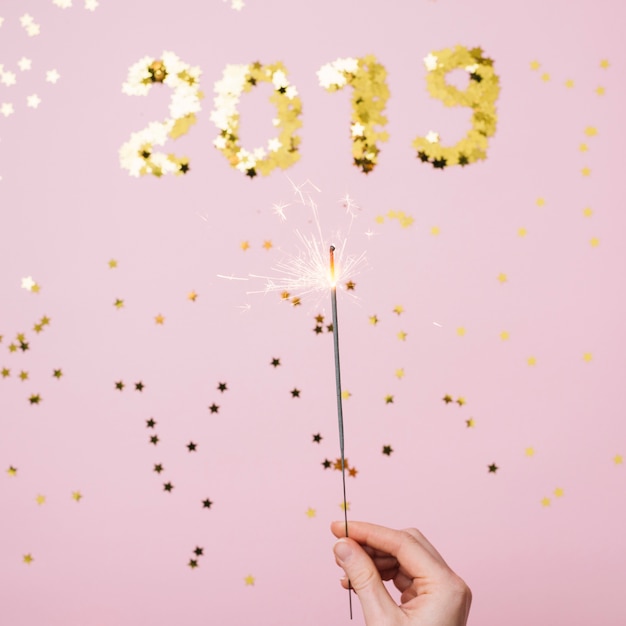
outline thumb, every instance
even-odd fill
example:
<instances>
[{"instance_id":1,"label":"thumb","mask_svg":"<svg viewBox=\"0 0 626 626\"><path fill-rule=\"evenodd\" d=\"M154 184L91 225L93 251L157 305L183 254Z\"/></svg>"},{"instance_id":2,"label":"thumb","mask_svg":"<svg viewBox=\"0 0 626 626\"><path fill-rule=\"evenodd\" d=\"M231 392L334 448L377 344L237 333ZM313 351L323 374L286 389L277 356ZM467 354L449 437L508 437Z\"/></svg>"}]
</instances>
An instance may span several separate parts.
<instances>
[{"instance_id":1,"label":"thumb","mask_svg":"<svg viewBox=\"0 0 626 626\"><path fill-rule=\"evenodd\" d=\"M342 567L352 587L356 592L362 607L365 619L368 625L380 624L390 622L389 617L399 610L397 605L388 592L373 561L358 543L349 538L341 538L334 544L334 552L337 564Z\"/></svg>"}]
</instances>

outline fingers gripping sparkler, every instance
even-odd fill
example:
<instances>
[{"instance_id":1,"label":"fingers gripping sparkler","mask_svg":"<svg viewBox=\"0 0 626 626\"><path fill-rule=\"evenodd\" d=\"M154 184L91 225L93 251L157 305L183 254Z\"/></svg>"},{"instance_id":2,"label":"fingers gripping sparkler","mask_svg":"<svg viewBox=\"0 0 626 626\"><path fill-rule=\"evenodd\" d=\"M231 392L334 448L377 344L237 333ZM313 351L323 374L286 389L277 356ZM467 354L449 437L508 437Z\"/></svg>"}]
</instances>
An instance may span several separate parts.
<instances>
[{"instance_id":1,"label":"fingers gripping sparkler","mask_svg":"<svg viewBox=\"0 0 626 626\"><path fill-rule=\"evenodd\" d=\"M345 468L344 432L340 367L338 327L336 282L334 253L335 251L335 245L330 245L330 267L331 299L333 332L336 388L339 437L341 462L343 494L343 504L345 527L345 536L348 536L347 504L346 493ZM352 598L350 581L348 581L349 604L350 610L350 617L352 620Z\"/></svg>"}]
</instances>

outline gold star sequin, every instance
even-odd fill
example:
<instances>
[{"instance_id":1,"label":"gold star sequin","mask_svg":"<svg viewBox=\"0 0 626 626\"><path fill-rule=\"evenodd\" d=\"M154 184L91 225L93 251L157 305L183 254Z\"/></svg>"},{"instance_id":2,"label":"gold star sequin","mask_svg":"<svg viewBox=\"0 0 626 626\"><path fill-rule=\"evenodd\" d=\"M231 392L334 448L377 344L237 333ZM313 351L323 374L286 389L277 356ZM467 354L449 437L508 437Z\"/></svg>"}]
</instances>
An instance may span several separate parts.
<instances>
[{"instance_id":1,"label":"gold star sequin","mask_svg":"<svg viewBox=\"0 0 626 626\"><path fill-rule=\"evenodd\" d=\"M43 505L45 503L46 499L46 498L44 495L38 494L35 499L37 504L39 505Z\"/></svg>"},{"instance_id":2,"label":"gold star sequin","mask_svg":"<svg viewBox=\"0 0 626 626\"><path fill-rule=\"evenodd\" d=\"M595 92L598 96L602 96L605 95L606 91L606 89L602 86L598 86L595 90Z\"/></svg>"},{"instance_id":3,"label":"gold star sequin","mask_svg":"<svg viewBox=\"0 0 626 626\"><path fill-rule=\"evenodd\" d=\"M591 126L589 126L585 128L584 133L585 135L590 137L595 136L598 134L597 127Z\"/></svg>"},{"instance_id":4,"label":"gold star sequin","mask_svg":"<svg viewBox=\"0 0 626 626\"><path fill-rule=\"evenodd\" d=\"M533 71L537 71L540 67L540 63L536 60L534 60L530 62L530 69Z\"/></svg>"},{"instance_id":5,"label":"gold star sequin","mask_svg":"<svg viewBox=\"0 0 626 626\"><path fill-rule=\"evenodd\" d=\"M77 502L80 502L83 496L82 495L79 491L76 491L72 492L72 499Z\"/></svg>"},{"instance_id":6,"label":"gold star sequin","mask_svg":"<svg viewBox=\"0 0 626 626\"><path fill-rule=\"evenodd\" d=\"M545 198L541 197L540 197L536 199L536 205L540 207L544 206L546 202Z\"/></svg>"},{"instance_id":7,"label":"gold star sequin","mask_svg":"<svg viewBox=\"0 0 626 626\"><path fill-rule=\"evenodd\" d=\"M316 516L316 510L310 507L309 507L306 512L307 517L312 518Z\"/></svg>"},{"instance_id":8,"label":"gold star sequin","mask_svg":"<svg viewBox=\"0 0 626 626\"><path fill-rule=\"evenodd\" d=\"M545 497L541 499L541 502L542 506L546 507L550 506L551 502L550 498L546 497Z\"/></svg>"},{"instance_id":9,"label":"gold star sequin","mask_svg":"<svg viewBox=\"0 0 626 626\"><path fill-rule=\"evenodd\" d=\"M251 575L249 575L245 577L244 580L246 586L254 586L255 582L255 577Z\"/></svg>"},{"instance_id":10,"label":"gold star sequin","mask_svg":"<svg viewBox=\"0 0 626 626\"><path fill-rule=\"evenodd\" d=\"M401 341L405 341L408 334L404 331L399 331L397 334L397 338Z\"/></svg>"},{"instance_id":11,"label":"gold star sequin","mask_svg":"<svg viewBox=\"0 0 626 626\"><path fill-rule=\"evenodd\" d=\"M463 327L458 327L456 330L456 334L459 336L465 336L466 332L466 329Z\"/></svg>"},{"instance_id":12,"label":"gold star sequin","mask_svg":"<svg viewBox=\"0 0 626 626\"><path fill-rule=\"evenodd\" d=\"M558 487L556 489L555 487L554 493L553 491L555 497L559 498L563 496L564 495L564 491L562 488Z\"/></svg>"},{"instance_id":13,"label":"gold star sequin","mask_svg":"<svg viewBox=\"0 0 626 626\"><path fill-rule=\"evenodd\" d=\"M581 170L581 172L582 176L587 177L589 177L591 174L591 169L588 167L583 167Z\"/></svg>"},{"instance_id":14,"label":"gold star sequin","mask_svg":"<svg viewBox=\"0 0 626 626\"><path fill-rule=\"evenodd\" d=\"M498 281L502 284L503 284L508 281L507 276L507 275L503 273L500 273L497 277Z\"/></svg>"},{"instance_id":15,"label":"gold star sequin","mask_svg":"<svg viewBox=\"0 0 626 626\"><path fill-rule=\"evenodd\" d=\"M586 362L591 362L593 358L592 354L588 352L583 354L583 360Z\"/></svg>"},{"instance_id":16,"label":"gold star sequin","mask_svg":"<svg viewBox=\"0 0 626 626\"><path fill-rule=\"evenodd\" d=\"M198 296L198 294L193 290L187 294L187 299L193 302L195 302Z\"/></svg>"},{"instance_id":17,"label":"gold star sequin","mask_svg":"<svg viewBox=\"0 0 626 626\"><path fill-rule=\"evenodd\" d=\"M23 562L27 564L31 564L34 560L34 559L30 553L23 555Z\"/></svg>"},{"instance_id":18,"label":"gold star sequin","mask_svg":"<svg viewBox=\"0 0 626 626\"><path fill-rule=\"evenodd\" d=\"M240 244L240 248L244 251L248 250L250 247L250 245L248 241L242 241Z\"/></svg>"},{"instance_id":19,"label":"gold star sequin","mask_svg":"<svg viewBox=\"0 0 626 626\"><path fill-rule=\"evenodd\" d=\"M593 214L593 210L589 207L585 207L583 210L583 216L586 217L591 217Z\"/></svg>"},{"instance_id":20,"label":"gold star sequin","mask_svg":"<svg viewBox=\"0 0 626 626\"><path fill-rule=\"evenodd\" d=\"M468 418L470 419L465 420L466 426L469 428L471 428L475 427L475 420L472 418Z\"/></svg>"},{"instance_id":21,"label":"gold star sequin","mask_svg":"<svg viewBox=\"0 0 626 626\"><path fill-rule=\"evenodd\" d=\"M9 466L9 467L7 470L7 474L11 477L15 477L17 474L17 468L13 466Z\"/></svg>"},{"instance_id":22,"label":"gold star sequin","mask_svg":"<svg viewBox=\"0 0 626 626\"><path fill-rule=\"evenodd\" d=\"M510 337L510 333L507 331L501 331L499 337L500 335L501 340L505 341L509 339Z\"/></svg>"},{"instance_id":23,"label":"gold star sequin","mask_svg":"<svg viewBox=\"0 0 626 626\"><path fill-rule=\"evenodd\" d=\"M116 299L114 303L114 306L118 309L120 309L124 307L124 300L122 299Z\"/></svg>"},{"instance_id":24,"label":"gold star sequin","mask_svg":"<svg viewBox=\"0 0 626 626\"><path fill-rule=\"evenodd\" d=\"M117 268L118 264L118 261L115 259L111 259L108 261L108 265L110 269L112 269Z\"/></svg>"},{"instance_id":25,"label":"gold star sequin","mask_svg":"<svg viewBox=\"0 0 626 626\"><path fill-rule=\"evenodd\" d=\"M430 230L430 234L434 236L438 236L440 233L440 228L437 226L432 226Z\"/></svg>"},{"instance_id":26,"label":"gold star sequin","mask_svg":"<svg viewBox=\"0 0 626 626\"><path fill-rule=\"evenodd\" d=\"M273 246L272 242L269 240L265 240L263 243L262 247L266 250L269 251Z\"/></svg>"},{"instance_id":27,"label":"gold star sequin","mask_svg":"<svg viewBox=\"0 0 626 626\"><path fill-rule=\"evenodd\" d=\"M588 144L584 143L581 143L579 146L579 151L585 153L583 152L587 152L589 149Z\"/></svg>"},{"instance_id":28,"label":"gold star sequin","mask_svg":"<svg viewBox=\"0 0 626 626\"><path fill-rule=\"evenodd\" d=\"M574 87L574 81L573 79L569 79L564 82L566 88L570 89Z\"/></svg>"},{"instance_id":29,"label":"gold star sequin","mask_svg":"<svg viewBox=\"0 0 626 626\"><path fill-rule=\"evenodd\" d=\"M548 82L550 79L550 74L548 73L543 73L541 76L541 80L545 82Z\"/></svg>"},{"instance_id":30,"label":"gold star sequin","mask_svg":"<svg viewBox=\"0 0 626 626\"><path fill-rule=\"evenodd\" d=\"M345 389L343 389L341 394L342 398L342 399L346 400L350 398L352 394L351 393L351 392Z\"/></svg>"},{"instance_id":31,"label":"gold star sequin","mask_svg":"<svg viewBox=\"0 0 626 626\"><path fill-rule=\"evenodd\" d=\"M614 456L613 459L614 464L619 465L623 464L624 463L624 459L622 455L620 454L618 454Z\"/></svg>"},{"instance_id":32,"label":"gold star sequin","mask_svg":"<svg viewBox=\"0 0 626 626\"><path fill-rule=\"evenodd\" d=\"M595 237L592 237L589 242L592 247L596 247L599 246L600 241L599 238Z\"/></svg>"},{"instance_id":33,"label":"gold star sequin","mask_svg":"<svg viewBox=\"0 0 626 626\"><path fill-rule=\"evenodd\" d=\"M460 398L457 398L456 403L460 406L462 406L466 404L466 400L462 397L458 397Z\"/></svg>"},{"instance_id":34,"label":"gold star sequin","mask_svg":"<svg viewBox=\"0 0 626 626\"><path fill-rule=\"evenodd\" d=\"M155 323L158 325L163 325L165 320L165 318L163 315L159 314L153 319L155 319Z\"/></svg>"},{"instance_id":35,"label":"gold star sequin","mask_svg":"<svg viewBox=\"0 0 626 626\"><path fill-rule=\"evenodd\" d=\"M26 371L20 371L19 376L20 380L24 381L28 380L29 376L28 372Z\"/></svg>"},{"instance_id":36,"label":"gold star sequin","mask_svg":"<svg viewBox=\"0 0 626 626\"><path fill-rule=\"evenodd\" d=\"M371 315L373 316L369 316L369 320L370 324L375 325L377 325L379 321L379 318L375 315Z\"/></svg>"},{"instance_id":37,"label":"gold star sequin","mask_svg":"<svg viewBox=\"0 0 626 626\"><path fill-rule=\"evenodd\" d=\"M608 69L610 66L608 59L602 59L600 62L600 67L603 69Z\"/></svg>"},{"instance_id":38,"label":"gold star sequin","mask_svg":"<svg viewBox=\"0 0 626 626\"><path fill-rule=\"evenodd\" d=\"M531 356L527 358L527 364L530 366L535 366L537 362L536 357L532 356Z\"/></svg>"},{"instance_id":39,"label":"gold star sequin","mask_svg":"<svg viewBox=\"0 0 626 626\"><path fill-rule=\"evenodd\" d=\"M397 314L397 315L401 315L404 311L404 307L401 305L397 305L393 308L393 312Z\"/></svg>"},{"instance_id":40,"label":"gold star sequin","mask_svg":"<svg viewBox=\"0 0 626 626\"><path fill-rule=\"evenodd\" d=\"M533 447L527 447L525 450L525 456L529 457L533 457L535 455L535 451Z\"/></svg>"},{"instance_id":41,"label":"gold star sequin","mask_svg":"<svg viewBox=\"0 0 626 626\"><path fill-rule=\"evenodd\" d=\"M0 370L0 375L3 377L1 378L6 378L10 376L10 369L5 367Z\"/></svg>"},{"instance_id":42,"label":"gold star sequin","mask_svg":"<svg viewBox=\"0 0 626 626\"><path fill-rule=\"evenodd\" d=\"M375 217L375 222L378 224L383 224L385 219L383 215L379 215Z\"/></svg>"},{"instance_id":43,"label":"gold star sequin","mask_svg":"<svg viewBox=\"0 0 626 626\"><path fill-rule=\"evenodd\" d=\"M399 368L395 370L395 376L400 380L404 377L405 373L404 368Z\"/></svg>"},{"instance_id":44,"label":"gold star sequin","mask_svg":"<svg viewBox=\"0 0 626 626\"><path fill-rule=\"evenodd\" d=\"M527 229L523 227L520 227L517 232L518 236L521 237L525 237L527 234Z\"/></svg>"},{"instance_id":45,"label":"gold star sequin","mask_svg":"<svg viewBox=\"0 0 626 626\"><path fill-rule=\"evenodd\" d=\"M349 511L350 509L350 504L349 502L343 503L345 502L341 502L340 505L339 505L342 511Z\"/></svg>"}]
</instances>

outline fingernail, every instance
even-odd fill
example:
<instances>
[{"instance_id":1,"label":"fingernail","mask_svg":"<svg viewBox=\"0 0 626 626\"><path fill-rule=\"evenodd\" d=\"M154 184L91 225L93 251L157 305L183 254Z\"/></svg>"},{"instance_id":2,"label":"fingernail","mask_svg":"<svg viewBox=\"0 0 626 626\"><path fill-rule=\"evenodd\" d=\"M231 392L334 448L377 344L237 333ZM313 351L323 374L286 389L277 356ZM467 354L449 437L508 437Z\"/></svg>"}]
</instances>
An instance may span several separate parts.
<instances>
[{"instance_id":1,"label":"fingernail","mask_svg":"<svg viewBox=\"0 0 626 626\"><path fill-rule=\"evenodd\" d=\"M348 560L352 556L353 552L352 547L345 541L340 540L335 544L334 549L335 556L341 561L344 562Z\"/></svg>"}]
</instances>

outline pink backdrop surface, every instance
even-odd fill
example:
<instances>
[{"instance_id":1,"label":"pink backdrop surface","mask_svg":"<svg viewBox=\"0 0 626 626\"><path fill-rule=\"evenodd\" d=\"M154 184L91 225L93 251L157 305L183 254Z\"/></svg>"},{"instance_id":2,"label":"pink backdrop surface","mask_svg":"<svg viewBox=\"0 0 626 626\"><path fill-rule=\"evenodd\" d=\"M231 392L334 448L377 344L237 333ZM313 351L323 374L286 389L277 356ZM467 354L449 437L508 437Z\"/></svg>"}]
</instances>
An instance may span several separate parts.
<instances>
[{"instance_id":1,"label":"pink backdrop surface","mask_svg":"<svg viewBox=\"0 0 626 626\"><path fill-rule=\"evenodd\" d=\"M347 458L357 474L346 478L350 518L422 530L473 589L471 624L486 626L546 624L617 626L626 623L623 595L626 548L626 425L621 399L626 371L624 275L626 219L623 206L624 10L612 0L505 3L492 0L381 2L250 0L240 10L218 0L65 2L4 0L0 5L0 464L0 618L12 626L89 626L149 624L315 625L349 623L346 595L339 586L328 522L342 517L341 473L322 465L339 457L329 293L308 294L296 307L249 275L273 276L277 265L299 252L296 232L318 235L307 198L316 203L325 244L347 235L347 253L367 256L351 292L341 285L339 303ZM211 119L215 85L227 65L282 62L303 103L300 161L288 169L251 179L236 171L212 144L218 133ZM418 160L411 142L434 128L447 146L463 138L470 123L468 108L446 108L426 91L424 56L458 45L483 48L500 79L497 130L484 161L440 170ZM163 148L191 159L185 176L132 177L120 165L118 151L134 132L166 116L171 90L156 84L147 98L121 92L130 67L145 56L159 58L167 50L201 70L202 108L188 134ZM315 72L334 59L373 54L388 71L387 140L374 171L366 175L352 165L349 92L326 93ZM275 135L267 84L241 97L241 143L254 148ZM350 215L345 206L347 193L358 205ZM317 316L324 316L323 332L314 332ZM355 599L355 624L364 623Z\"/></svg>"}]
</instances>

